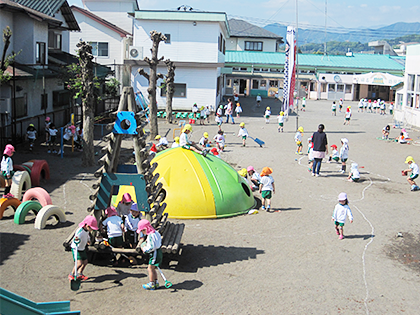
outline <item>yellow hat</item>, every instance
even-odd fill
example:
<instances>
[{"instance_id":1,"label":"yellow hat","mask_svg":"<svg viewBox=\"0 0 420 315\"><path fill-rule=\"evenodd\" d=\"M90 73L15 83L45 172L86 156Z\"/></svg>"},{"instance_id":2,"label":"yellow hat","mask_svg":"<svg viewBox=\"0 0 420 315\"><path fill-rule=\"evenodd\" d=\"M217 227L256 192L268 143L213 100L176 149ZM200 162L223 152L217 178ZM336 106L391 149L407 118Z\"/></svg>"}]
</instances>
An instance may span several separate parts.
<instances>
[{"instance_id":1,"label":"yellow hat","mask_svg":"<svg viewBox=\"0 0 420 315\"><path fill-rule=\"evenodd\" d=\"M408 156L406 159L405 163L407 163L407 165L410 161L414 163L415 163L415 162L412 156Z\"/></svg>"},{"instance_id":2,"label":"yellow hat","mask_svg":"<svg viewBox=\"0 0 420 315\"><path fill-rule=\"evenodd\" d=\"M245 177L247 174L247 170L244 168L239 171L238 172L238 173L240 176Z\"/></svg>"},{"instance_id":3,"label":"yellow hat","mask_svg":"<svg viewBox=\"0 0 420 315\"><path fill-rule=\"evenodd\" d=\"M351 106L348 106L348 108L351 108Z\"/></svg>"},{"instance_id":4,"label":"yellow hat","mask_svg":"<svg viewBox=\"0 0 420 315\"><path fill-rule=\"evenodd\" d=\"M239 125L240 127L244 127L245 125L244 121L243 123L242 121Z\"/></svg>"},{"instance_id":5,"label":"yellow hat","mask_svg":"<svg viewBox=\"0 0 420 315\"><path fill-rule=\"evenodd\" d=\"M34 127L34 124L29 124L29 127Z\"/></svg>"},{"instance_id":6,"label":"yellow hat","mask_svg":"<svg viewBox=\"0 0 420 315\"><path fill-rule=\"evenodd\" d=\"M204 132L203 135L205 138L208 138L209 136L208 132Z\"/></svg>"},{"instance_id":7,"label":"yellow hat","mask_svg":"<svg viewBox=\"0 0 420 315\"><path fill-rule=\"evenodd\" d=\"M186 124L183 129L183 132L188 131L186 130L191 131L192 131L192 126L190 124Z\"/></svg>"},{"instance_id":8,"label":"yellow hat","mask_svg":"<svg viewBox=\"0 0 420 315\"><path fill-rule=\"evenodd\" d=\"M284 112L282 110L280 113L280 116L284 116Z\"/></svg>"},{"instance_id":9,"label":"yellow hat","mask_svg":"<svg viewBox=\"0 0 420 315\"><path fill-rule=\"evenodd\" d=\"M266 110L270 110L270 107L266 107Z\"/></svg>"},{"instance_id":10,"label":"yellow hat","mask_svg":"<svg viewBox=\"0 0 420 315\"><path fill-rule=\"evenodd\" d=\"M201 112L204 108L204 106L201 106L200 109Z\"/></svg>"},{"instance_id":11,"label":"yellow hat","mask_svg":"<svg viewBox=\"0 0 420 315\"><path fill-rule=\"evenodd\" d=\"M155 140L158 140L162 138L160 137L162 136L158 135L155 137Z\"/></svg>"},{"instance_id":12,"label":"yellow hat","mask_svg":"<svg viewBox=\"0 0 420 315\"><path fill-rule=\"evenodd\" d=\"M303 133L304 131L303 127L301 125L298 129L299 132Z\"/></svg>"},{"instance_id":13,"label":"yellow hat","mask_svg":"<svg viewBox=\"0 0 420 315\"><path fill-rule=\"evenodd\" d=\"M180 139L179 137L175 137L174 140L176 143L179 143Z\"/></svg>"}]
</instances>

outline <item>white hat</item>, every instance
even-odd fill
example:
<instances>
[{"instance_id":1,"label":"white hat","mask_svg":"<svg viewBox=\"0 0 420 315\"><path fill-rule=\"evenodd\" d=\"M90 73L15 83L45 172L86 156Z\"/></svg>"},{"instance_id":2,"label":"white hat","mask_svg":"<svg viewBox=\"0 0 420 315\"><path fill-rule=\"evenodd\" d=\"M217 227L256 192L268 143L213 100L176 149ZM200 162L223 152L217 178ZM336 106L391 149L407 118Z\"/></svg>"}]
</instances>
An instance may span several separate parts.
<instances>
[{"instance_id":1,"label":"white hat","mask_svg":"<svg viewBox=\"0 0 420 315\"><path fill-rule=\"evenodd\" d=\"M347 194L345 192L341 192L338 197L338 200L341 201L347 200Z\"/></svg>"}]
</instances>

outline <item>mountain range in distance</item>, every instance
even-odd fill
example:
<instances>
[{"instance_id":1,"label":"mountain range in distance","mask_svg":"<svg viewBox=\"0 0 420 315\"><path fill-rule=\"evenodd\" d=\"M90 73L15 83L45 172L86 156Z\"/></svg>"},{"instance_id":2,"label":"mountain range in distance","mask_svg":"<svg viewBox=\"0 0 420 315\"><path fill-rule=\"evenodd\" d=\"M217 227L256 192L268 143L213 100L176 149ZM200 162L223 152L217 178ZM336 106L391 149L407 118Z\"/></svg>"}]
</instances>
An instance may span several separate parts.
<instances>
[{"instance_id":1,"label":"mountain range in distance","mask_svg":"<svg viewBox=\"0 0 420 315\"><path fill-rule=\"evenodd\" d=\"M337 28L337 32L327 31L325 36L324 29L320 26L312 29L298 28L298 44L299 46L311 43L324 43L326 38L327 42L331 41L346 42L355 42L366 43L377 40L386 39L391 39L407 35L420 34L420 22L411 23L400 22L377 28L355 28L349 31L349 29L343 29ZM288 26L277 23L267 25L263 28L285 38Z\"/></svg>"}]
</instances>

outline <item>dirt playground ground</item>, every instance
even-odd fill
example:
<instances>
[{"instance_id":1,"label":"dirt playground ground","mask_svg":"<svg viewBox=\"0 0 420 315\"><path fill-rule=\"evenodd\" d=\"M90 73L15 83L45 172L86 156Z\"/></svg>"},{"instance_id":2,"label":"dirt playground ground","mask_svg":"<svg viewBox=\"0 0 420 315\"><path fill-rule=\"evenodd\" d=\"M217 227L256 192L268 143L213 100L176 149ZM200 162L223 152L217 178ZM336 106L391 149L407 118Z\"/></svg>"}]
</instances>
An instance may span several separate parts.
<instances>
[{"instance_id":1,"label":"dirt playground ground","mask_svg":"<svg viewBox=\"0 0 420 315\"><path fill-rule=\"evenodd\" d=\"M307 169L307 156L295 155L294 135L297 126L295 115L285 124L285 133L278 133L276 117L281 103L264 99L261 108L255 108L253 99L241 99L245 113L237 122L244 121L250 135L264 140L267 144L262 148L248 138L246 147L241 147L241 140L235 136L239 129L238 124L223 125L227 138L227 148L220 156L237 169L252 165L259 171L265 166L273 167L276 190L272 206L282 212L263 212L217 220L186 220L182 251L178 261L173 261L162 270L173 284L173 288L147 292L140 286L148 281L146 266L118 267L89 264L84 274L90 277L77 292L71 292L67 276L72 267L71 253L64 251L62 243L86 214L96 167L84 168L80 166L81 153L67 153L64 159L47 154L39 147L31 154L20 147L13 158L15 165L34 158L49 160L52 179L43 186L51 195L54 204L63 208L69 221L65 224L50 225L45 230L34 230L34 217L28 217L25 225L13 224L13 210L7 210L0 224L1 237L0 286L37 302L70 300L72 310L79 310L84 314L148 314L155 313L178 314L418 314L420 309L420 210L420 192L410 192L410 186L401 174L405 159L410 154L420 163L420 147L379 140L382 128L392 122L392 116L357 112L357 103L351 101L353 115L350 126L343 126L344 113L331 116L330 101L308 101L307 112L299 112L298 125L304 127L304 153L307 149L306 140L322 122L325 126L329 144L340 146L340 137L349 138L349 160L357 162L361 168L361 182L349 183L337 164L322 163L321 177L312 177ZM334 231L331 214L341 191L347 192L355 221L344 226L345 239L340 241ZM198 141L204 130L215 136L217 128L212 117L210 126L194 125L192 139ZM273 114L270 124L265 124L262 115L266 106L271 106ZM129 160L132 150L132 141L125 140L123 154ZM414 140L419 140L420 132L408 130ZM161 132L174 127L161 122ZM391 128L391 137L396 137L400 130ZM172 129L167 139L172 141ZM104 144L98 141L98 150Z\"/></svg>"}]
</instances>

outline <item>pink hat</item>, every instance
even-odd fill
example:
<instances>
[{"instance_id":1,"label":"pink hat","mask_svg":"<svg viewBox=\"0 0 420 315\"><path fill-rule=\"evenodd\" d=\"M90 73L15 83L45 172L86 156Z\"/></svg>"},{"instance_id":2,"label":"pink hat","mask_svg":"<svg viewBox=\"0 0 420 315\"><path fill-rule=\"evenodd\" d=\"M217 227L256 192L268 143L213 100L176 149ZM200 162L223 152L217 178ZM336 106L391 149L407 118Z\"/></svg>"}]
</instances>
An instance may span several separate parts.
<instances>
[{"instance_id":1,"label":"pink hat","mask_svg":"<svg viewBox=\"0 0 420 315\"><path fill-rule=\"evenodd\" d=\"M139 233L144 229L146 229L146 234L148 235L154 233L156 231L151 225L149 221L145 219L143 219L139 221L138 226L137 233Z\"/></svg>"},{"instance_id":2,"label":"pink hat","mask_svg":"<svg viewBox=\"0 0 420 315\"><path fill-rule=\"evenodd\" d=\"M118 214L113 206L110 206L105 210L105 215L106 213L107 217L109 217L113 216L118 215Z\"/></svg>"},{"instance_id":3,"label":"pink hat","mask_svg":"<svg viewBox=\"0 0 420 315\"><path fill-rule=\"evenodd\" d=\"M4 155L8 155L9 157L13 152L14 154L15 150L13 146L14 145L8 144L5 147L5 149L3 153Z\"/></svg>"},{"instance_id":4,"label":"pink hat","mask_svg":"<svg viewBox=\"0 0 420 315\"><path fill-rule=\"evenodd\" d=\"M254 171L255 173L255 168L254 170L253 166L248 166L247 171L249 172L250 171Z\"/></svg>"},{"instance_id":5,"label":"pink hat","mask_svg":"<svg viewBox=\"0 0 420 315\"><path fill-rule=\"evenodd\" d=\"M132 199L130 194L128 193L124 193L122 199L123 202L132 202Z\"/></svg>"},{"instance_id":6,"label":"pink hat","mask_svg":"<svg viewBox=\"0 0 420 315\"><path fill-rule=\"evenodd\" d=\"M51 119L50 117L46 117L45 121L49 122Z\"/></svg>"},{"instance_id":7,"label":"pink hat","mask_svg":"<svg viewBox=\"0 0 420 315\"><path fill-rule=\"evenodd\" d=\"M83 227L83 226L87 225L93 229L94 230L98 230L97 221L95 217L90 215L87 215L84 220L79 224L79 227Z\"/></svg>"}]
</instances>

